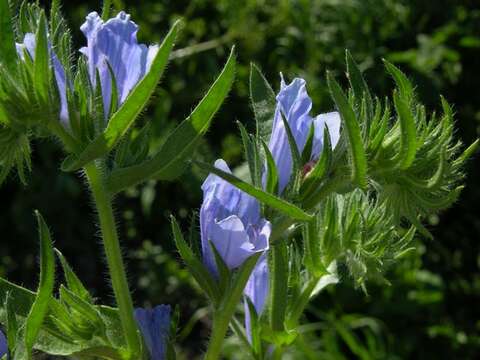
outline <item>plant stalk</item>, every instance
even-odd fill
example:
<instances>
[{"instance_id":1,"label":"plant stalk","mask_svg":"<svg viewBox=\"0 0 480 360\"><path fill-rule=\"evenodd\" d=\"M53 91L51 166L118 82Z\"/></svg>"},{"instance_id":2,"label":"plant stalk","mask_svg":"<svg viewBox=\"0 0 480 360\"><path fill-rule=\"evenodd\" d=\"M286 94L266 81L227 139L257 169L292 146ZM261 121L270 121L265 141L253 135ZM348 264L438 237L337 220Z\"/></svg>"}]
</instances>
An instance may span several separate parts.
<instances>
[{"instance_id":1,"label":"plant stalk","mask_svg":"<svg viewBox=\"0 0 480 360\"><path fill-rule=\"evenodd\" d=\"M105 187L102 172L94 162L85 166L85 171L92 193L99 218L103 242L109 270L112 285L120 316L122 326L128 348L130 352L129 359L136 359L140 358L141 350L141 342L137 325L134 316L134 308L130 293L120 246L113 213L111 196Z\"/></svg>"},{"instance_id":2,"label":"plant stalk","mask_svg":"<svg viewBox=\"0 0 480 360\"><path fill-rule=\"evenodd\" d=\"M230 322L242 297L244 289L253 269L261 255L262 254L258 253L249 258L240 268L233 281L233 285L226 292L220 305L214 312L213 319L212 332L209 345L205 356L205 360L216 360L220 359L221 351L224 339L228 330Z\"/></svg>"}]
</instances>

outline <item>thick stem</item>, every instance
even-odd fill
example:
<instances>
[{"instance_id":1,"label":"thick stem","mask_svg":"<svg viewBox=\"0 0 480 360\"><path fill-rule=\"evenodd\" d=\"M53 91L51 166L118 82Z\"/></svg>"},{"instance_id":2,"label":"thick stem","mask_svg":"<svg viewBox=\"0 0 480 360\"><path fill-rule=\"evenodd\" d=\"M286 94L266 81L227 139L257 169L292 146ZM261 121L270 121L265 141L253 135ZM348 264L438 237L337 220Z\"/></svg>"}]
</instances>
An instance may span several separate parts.
<instances>
[{"instance_id":1,"label":"thick stem","mask_svg":"<svg viewBox=\"0 0 480 360\"><path fill-rule=\"evenodd\" d=\"M271 267L272 265L270 283L271 281L271 301L270 322L272 330L280 332L285 331L285 326L284 324L287 306L288 292L288 278L289 276L287 254L287 245L285 240L272 245L271 250L272 258Z\"/></svg>"},{"instance_id":2,"label":"thick stem","mask_svg":"<svg viewBox=\"0 0 480 360\"><path fill-rule=\"evenodd\" d=\"M230 316L224 312L219 314L215 314L212 327L212 332L207 352L205 356L205 360L218 360L220 357L222 345L228 329L231 317L233 316L233 311Z\"/></svg>"},{"instance_id":3,"label":"thick stem","mask_svg":"<svg viewBox=\"0 0 480 360\"><path fill-rule=\"evenodd\" d=\"M85 172L87 176L93 196L99 218L103 242L108 265L113 289L119 312L120 318L128 348L130 352L130 359L136 359L140 358L141 350L141 341L139 335L138 328L134 316L134 312L133 303L131 298L120 246L115 224L115 220L111 203L111 197L107 189L105 188L101 170L92 162L85 167Z\"/></svg>"},{"instance_id":4,"label":"thick stem","mask_svg":"<svg viewBox=\"0 0 480 360\"><path fill-rule=\"evenodd\" d=\"M273 360L280 360L282 359L283 351L283 347L278 345L276 345L272 353L271 358Z\"/></svg>"}]
</instances>

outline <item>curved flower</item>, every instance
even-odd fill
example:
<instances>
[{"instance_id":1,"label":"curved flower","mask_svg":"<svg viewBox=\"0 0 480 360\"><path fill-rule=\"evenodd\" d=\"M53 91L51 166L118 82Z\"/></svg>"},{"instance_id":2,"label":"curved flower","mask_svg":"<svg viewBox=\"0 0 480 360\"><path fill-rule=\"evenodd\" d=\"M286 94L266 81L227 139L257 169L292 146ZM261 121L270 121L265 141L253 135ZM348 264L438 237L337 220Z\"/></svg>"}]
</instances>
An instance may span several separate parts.
<instances>
[{"instance_id":1,"label":"curved flower","mask_svg":"<svg viewBox=\"0 0 480 360\"><path fill-rule=\"evenodd\" d=\"M171 308L167 305L159 305L152 309L137 308L134 313L135 317L143 336L145 344L147 347L151 356L151 360L161 360L165 359L170 326L170 318Z\"/></svg>"},{"instance_id":2,"label":"curved flower","mask_svg":"<svg viewBox=\"0 0 480 360\"><path fill-rule=\"evenodd\" d=\"M49 43L49 49L51 61L53 66L53 70L58 89L58 91L60 98L60 118L64 125L68 124L69 114L68 114L67 91L67 82L65 70L54 51L52 49ZM25 52L34 60L35 56L36 42L34 33L26 33L24 37L23 43L16 43L16 47L18 55L21 60L25 61Z\"/></svg>"},{"instance_id":3,"label":"curved flower","mask_svg":"<svg viewBox=\"0 0 480 360\"><path fill-rule=\"evenodd\" d=\"M122 11L116 17L104 22L96 12L89 13L81 29L87 39L87 46L79 50L87 57L90 80L94 87L100 85L103 97L105 118L110 110L112 91L111 71L114 75L118 94L118 104L122 103L134 87L148 72L158 49L158 45L148 46L137 43L137 36L138 26L130 20L130 16ZM98 71L100 84L96 84Z\"/></svg>"},{"instance_id":4,"label":"curved flower","mask_svg":"<svg viewBox=\"0 0 480 360\"><path fill-rule=\"evenodd\" d=\"M340 116L338 112L332 112L319 115L315 117L311 117L309 113L312 107L312 102L306 90L306 80L299 78L295 78L290 84L286 85L282 76L281 81L281 89L277 96L277 105L270 140L268 146L272 154L278 169L279 179L279 193L283 192L290 180L292 173L292 157L287 135L282 117L283 116L289 125L300 153L302 152L306 143L310 129L313 123L314 129L314 137L312 149L311 160L317 161L323 149L323 137L325 125L329 130L332 147L335 147L338 142L340 135Z\"/></svg>"},{"instance_id":5,"label":"curved flower","mask_svg":"<svg viewBox=\"0 0 480 360\"><path fill-rule=\"evenodd\" d=\"M263 312L268 295L269 289L269 272L266 254L263 254L259 259L248 281L244 290L244 294L248 297L254 306L258 316L260 316ZM250 309L246 300L244 304L245 310L245 325L247 332L247 336L251 342L251 318Z\"/></svg>"},{"instance_id":6,"label":"curved flower","mask_svg":"<svg viewBox=\"0 0 480 360\"><path fill-rule=\"evenodd\" d=\"M0 358L2 358L8 351L8 347L7 340L1 330L0 332Z\"/></svg>"},{"instance_id":7,"label":"curved flower","mask_svg":"<svg viewBox=\"0 0 480 360\"><path fill-rule=\"evenodd\" d=\"M200 218L202 249L204 263L212 273L217 274L215 259L210 243L211 241L229 269L234 269L242 265L246 259L256 253L265 251L268 247L268 242L271 231L271 225L267 220L260 218L260 206L257 200L215 175L210 174L202 186L204 197L200 212ZM227 164L222 159L215 161L215 166L223 171L230 172Z\"/></svg>"}]
</instances>

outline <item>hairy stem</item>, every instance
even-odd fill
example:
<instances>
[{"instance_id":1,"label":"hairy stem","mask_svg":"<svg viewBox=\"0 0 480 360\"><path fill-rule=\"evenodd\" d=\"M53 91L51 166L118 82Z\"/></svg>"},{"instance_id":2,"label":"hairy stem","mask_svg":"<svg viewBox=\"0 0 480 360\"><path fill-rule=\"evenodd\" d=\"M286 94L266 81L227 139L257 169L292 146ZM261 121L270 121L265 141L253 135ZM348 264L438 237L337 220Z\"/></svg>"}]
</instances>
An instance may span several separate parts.
<instances>
[{"instance_id":1,"label":"hairy stem","mask_svg":"<svg viewBox=\"0 0 480 360\"><path fill-rule=\"evenodd\" d=\"M140 358L141 350L141 342L137 325L134 316L134 312L133 303L131 298L123 261L118 237L116 229L110 194L104 185L104 180L101 171L93 161L85 167L85 172L87 176L99 218L103 242L110 274L111 281L121 320L122 325L130 355L129 359L136 359Z\"/></svg>"}]
</instances>

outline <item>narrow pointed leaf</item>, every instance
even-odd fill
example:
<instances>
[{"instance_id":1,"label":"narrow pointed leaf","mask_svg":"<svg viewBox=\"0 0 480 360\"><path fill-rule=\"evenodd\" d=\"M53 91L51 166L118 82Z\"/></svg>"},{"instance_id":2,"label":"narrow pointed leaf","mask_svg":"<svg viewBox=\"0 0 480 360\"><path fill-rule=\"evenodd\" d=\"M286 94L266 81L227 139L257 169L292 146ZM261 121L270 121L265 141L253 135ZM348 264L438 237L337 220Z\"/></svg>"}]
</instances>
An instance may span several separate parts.
<instances>
[{"instance_id":1,"label":"narrow pointed leaf","mask_svg":"<svg viewBox=\"0 0 480 360\"><path fill-rule=\"evenodd\" d=\"M72 171L77 170L91 161L103 156L110 152L129 129L142 111L146 106L160 79L167 64L170 53L173 47L180 23L177 21L166 36L162 43L152 64L148 73L136 86L128 96L125 101L119 109L110 119L107 127L105 131L85 148L78 158L73 155L67 157L62 165L63 171Z\"/></svg>"},{"instance_id":2,"label":"narrow pointed leaf","mask_svg":"<svg viewBox=\"0 0 480 360\"><path fill-rule=\"evenodd\" d=\"M466 161L474 154L475 154L480 146L480 139L477 139L466 149L464 151L456 161L455 159L454 165L457 166L462 165Z\"/></svg>"},{"instance_id":3,"label":"narrow pointed leaf","mask_svg":"<svg viewBox=\"0 0 480 360\"><path fill-rule=\"evenodd\" d=\"M292 162L293 172L295 175L299 170L301 166L301 156L295 139L292 131L290 125L287 120L283 115L280 115L282 119L287 137L291 153L292 158Z\"/></svg>"},{"instance_id":4,"label":"narrow pointed leaf","mask_svg":"<svg viewBox=\"0 0 480 360\"><path fill-rule=\"evenodd\" d=\"M303 150L301 156L301 165L303 165L310 161L312 155L312 151L315 132L315 128L313 124L310 127L309 133Z\"/></svg>"},{"instance_id":5,"label":"narrow pointed leaf","mask_svg":"<svg viewBox=\"0 0 480 360\"><path fill-rule=\"evenodd\" d=\"M324 177L329 171L333 161L333 152L328 127L324 127L324 135L323 142L324 146L320 158L315 165L313 169L306 176L300 190L300 193L303 199L308 198L316 189L320 184Z\"/></svg>"},{"instance_id":6,"label":"narrow pointed leaf","mask_svg":"<svg viewBox=\"0 0 480 360\"><path fill-rule=\"evenodd\" d=\"M403 72L395 66L386 60L383 60L385 66L387 70L393 78L395 82L399 89L400 95L409 105L413 97L413 87L411 83Z\"/></svg>"},{"instance_id":7,"label":"narrow pointed leaf","mask_svg":"<svg viewBox=\"0 0 480 360\"><path fill-rule=\"evenodd\" d=\"M225 293L226 290L230 279L230 271L227 266L225 262L217 250L214 244L210 241L209 242L210 246L214 255L216 265L219 276L220 282L220 293Z\"/></svg>"},{"instance_id":8,"label":"narrow pointed leaf","mask_svg":"<svg viewBox=\"0 0 480 360\"><path fill-rule=\"evenodd\" d=\"M250 334L251 340L251 347L253 348L254 354L261 355L262 348L261 344L261 327L258 314L257 313L254 304L248 296L245 296L244 300L247 304L250 317L250 324L251 330Z\"/></svg>"},{"instance_id":9,"label":"narrow pointed leaf","mask_svg":"<svg viewBox=\"0 0 480 360\"><path fill-rule=\"evenodd\" d=\"M257 135L267 141L270 135L272 127L276 105L276 101L275 94L270 85L263 75L260 70L255 64L251 63L250 70L250 97L256 121L257 129Z\"/></svg>"},{"instance_id":10,"label":"narrow pointed leaf","mask_svg":"<svg viewBox=\"0 0 480 360\"><path fill-rule=\"evenodd\" d=\"M354 112L349 103L347 98L337 82L333 78L331 74L327 72L327 80L330 91L344 122L348 137L353 165L352 179L359 187L364 188L366 187L367 161L360 128Z\"/></svg>"},{"instance_id":11,"label":"narrow pointed leaf","mask_svg":"<svg viewBox=\"0 0 480 360\"><path fill-rule=\"evenodd\" d=\"M108 181L109 189L114 193L152 178L163 180L172 180L181 174L184 170L186 161L192 154L195 147L199 140L211 125L213 117L220 107L228 93L234 80L235 68L235 61L234 50L232 47L232 51L226 64L222 72L205 96L193 111L190 116L179 125L169 136L156 155L141 164L125 168L118 169L113 171Z\"/></svg>"},{"instance_id":12,"label":"narrow pointed leaf","mask_svg":"<svg viewBox=\"0 0 480 360\"><path fill-rule=\"evenodd\" d=\"M313 217L300 208L284 200L266 192L261 189L249 184L229 173L223 171L209 164L197 161L194 161L196 165L206 172L215 174L244 192L254 197L262 203L271 207L294 219L302 221L308 221Z\"/></svg>"},{"instance_id":13,"label":"narrow pointed leaf","mask_svg":"<svg viewBox=\"0 0 480 360\"><path fill-rule=\"evenodd\" d=\"M73 309L90 322L103 334L105 330L104 327L104 323L99 313L95 307L84 300L71 291L66 288L62 285L60 288L60 296L63 302L65 302L69 307Z\"/></svg>"},{"instance_id":14,"label":"narrow pointed leaf","mask_svg":"<svg viewBox=\"0 0 480 360\"><path fill-rule=\"evenodd\" d=\"M270 150L264 141L262 139L262 144L264 149L267 163L267 176L266 191L272 194L278 194L278 183L279 179L278 170Z\"/></svg>"},{"instance_id":15,"label":"narrow pointed leaf","mask_svg":"<svg viewBox=\"0 0 480 360\"><path fill-rule=\"evenodd\" d=\"M37 210L36 214L39 229L40 245L40 280L37 295L27 318L25 325L25 345L27 353L29 354L35 343L41 327L48 311L50 301L51 301L54 287L55 263L53 247L48 228L40 213Z\"/></svg>"},{"instance_id":16,"label":"narrow pointed leaf","mask_svg":"<svg viewBox=\"0 0 480 360\"><path fill-rule=\"evenodd\" d=\"M365 99L365 102L367 114L367 120L373 116L373 104L370 92L368 87L358 66L354 60L350 52L346 49L346 56L347 72L348 78L356 100L358 105L361 100Z\"/></svg>"},{"instance_id":17,"label":"narrow pointed leaf","mask_svg":"<svg viewBox=\"0 0 480 360\"><path fill-rule=\"evenodd\" d=\"M18 325L16 317L16 313L13 298L10 291L6 294L5 306L7 321L6 328L7 332L8 346L9 349L15 349L16 345L18 330Z\"/></svg>"},{"instance_id":18,"label":"narrow pointed leaf","mask_svg":"<svg viewBox=\"0 0 480 360\"><path fill-rule=\"evenodd\" d=\"M101 16L104 21L106 21L110 18L110 14L112 5L112 0L105 0L103 1L102 10L102 16Z\"/></svg>"},{"instance_id":19,"label":"narrow pointed leaf","mask_svg":"<svg viewBox=\"0 0 480 360\"><path fill-rule=\"evenodd\" d=\"M65 258L59 250L55 249L56 254L60 261L64 272L64 276L67 283L69 289L75 294L84 300L90 303L93 303L93 299L88 291L84 286L78 277L74 272Z\"/></svg>"},{"instance_id":20,"label":"narrow pointed leaf","mask_svg":"<svg viewBox=\"0 0 480 360\"><path fill-rule=\"evenodd\" d=\"M241 123L237 121L237 124L239 128L244 149L245 158L249 167L249 170L252 183L257 185L256 183L257 175L257 171L255 157L255 153L256 149L254 147L253 139L251 139L245 128Z\"/></svg>"},{"instance_id":21,"label":"narrow pointed leaf","mask_svg":"<svg viewBox=\"0 0 480 360\"><path fill-rule=\"evenodd\" d=\"M414 117L405 100L396 93L393 96L396 110L400 120L401 136L401 143L398 160L398 166L402 169L406 169L410 167L415 159L417 147L416 142L416 130Z\"/></svg>"},{"instance_id":22,"label":"narrow pointed leaf","mask_svg":"<svg viewBox=\"0 0 480 360\"><path fill-rule=\"evenodd\" d=\"M211 275L199 259L195 256L185 240L178 224L175 218L171 215L171 225L175 243L181 257L190 271L190 272L200 286L207 294L214 303L219 300L220 293L217 285L214 281Z\"/></svg>"},{"instance_id":23,"label":"narrow pointed leaf","mask_svg":"<svg viewBox=\"0 0 480 360\"><path fill-rule=\"evenodd\" d=\"M40 99L45 104L47 104L49 93L50 66L47 33L47 27L46 18L44 12L42 11L39 19L37 32L36 35L36 41L34 65L34 82L35 88Z\"/></svg>"}]
</instances>

